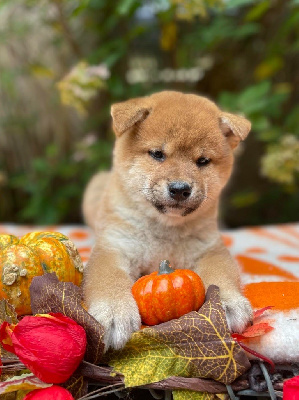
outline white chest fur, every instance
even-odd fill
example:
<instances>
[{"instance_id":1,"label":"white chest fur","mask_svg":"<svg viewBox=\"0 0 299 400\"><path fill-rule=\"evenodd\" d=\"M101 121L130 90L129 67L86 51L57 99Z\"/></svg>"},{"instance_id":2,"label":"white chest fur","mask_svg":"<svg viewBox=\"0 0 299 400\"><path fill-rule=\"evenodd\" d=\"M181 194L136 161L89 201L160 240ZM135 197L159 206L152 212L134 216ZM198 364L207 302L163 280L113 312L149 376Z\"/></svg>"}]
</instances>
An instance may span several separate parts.
<instances>
[{"instance_id":1,"label":"white chest fur","mask_svg":"<svg viewBox=\"0 0 299 400\"><path fill-rule=\"evenodd\" d=\"M125 217L126 225L118 224L99 227L99 232L105 230L105 237L111 247L121 253L123 261L123 267L130 275L134 280L138 278L142 275L150 273L157 270L162 259L168 259L174 268L183 268L194 269L204 252L218 240L219 236L217 229L211 229L211 223L208 221L200 221L190 224L185 224L174 226L168 226L155 219L151 219L136 213L127 215Z\"/></svg>"}]
</instances>

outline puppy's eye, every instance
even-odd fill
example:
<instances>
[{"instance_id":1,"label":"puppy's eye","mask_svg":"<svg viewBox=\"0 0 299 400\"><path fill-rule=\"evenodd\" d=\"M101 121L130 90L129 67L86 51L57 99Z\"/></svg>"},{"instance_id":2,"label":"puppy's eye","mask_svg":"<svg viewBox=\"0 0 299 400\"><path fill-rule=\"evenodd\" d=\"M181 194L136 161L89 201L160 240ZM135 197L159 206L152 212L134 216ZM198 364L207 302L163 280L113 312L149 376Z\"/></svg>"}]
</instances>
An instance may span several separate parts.
<instances>
[{"instance_id":1,"label":"puppy's eye","mask_svg":"<svg viewBox=\"0 0 299 400\"><path fill-rule=\"evenodd\" d=\"M162 151L156 150L151 150L148 152L151 157L158 161L164 161L165 159L165 155Z\"/></svg>"},{"instance_id":2,"label":"puppy's eye","mask_svg":"<svg viewBox=\"0 0 299 400\"><path fill-rule=\"evenodd\" d=\"M200 167L208 165L211 161L211 159L204 157L200 157L196 162L197 166Z\"/></svg>"}]
</instances>

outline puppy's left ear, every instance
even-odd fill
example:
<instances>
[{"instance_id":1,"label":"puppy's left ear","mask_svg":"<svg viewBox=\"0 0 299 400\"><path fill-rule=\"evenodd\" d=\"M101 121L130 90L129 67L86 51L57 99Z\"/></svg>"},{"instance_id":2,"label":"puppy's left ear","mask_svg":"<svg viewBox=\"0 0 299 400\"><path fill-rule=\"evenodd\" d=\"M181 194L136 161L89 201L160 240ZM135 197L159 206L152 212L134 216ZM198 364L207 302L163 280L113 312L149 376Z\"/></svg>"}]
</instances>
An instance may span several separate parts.
<instances>
[{"instance_id":1,"label":"puppy's left ear","mask_svg":"<svg viewBox=\"0 0 299 400\"><path fill-rule=\"evenodd\" d=\"M230 146L234 149L240 143L238 142L245 140L251 128L251 123L245 118L241 116L236 115L229 113L223 112L220 116L220 127L224 135L228 139Z\"/></svg>"}]
</instances>

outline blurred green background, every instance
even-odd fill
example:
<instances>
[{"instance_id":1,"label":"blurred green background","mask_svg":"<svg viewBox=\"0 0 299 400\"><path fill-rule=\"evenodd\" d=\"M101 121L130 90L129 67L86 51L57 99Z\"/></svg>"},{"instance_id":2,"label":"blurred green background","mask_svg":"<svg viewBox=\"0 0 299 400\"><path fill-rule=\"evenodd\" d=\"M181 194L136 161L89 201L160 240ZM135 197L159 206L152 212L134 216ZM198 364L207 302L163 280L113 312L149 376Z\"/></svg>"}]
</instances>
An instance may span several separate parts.
<instances>
[{"instance_id":1,"label":"blurred green background","mask_svg":"<svg viewBox=\"0 0 299 400\"><path fill-rule=\"evenodd\" d=\"M143 0L0 0L0 221L45 224L81 222L80 202L86 182L95 171L109 167L113 138L110 117L110 105L115 102L165 89L203 94L218 102L224 110L245 114L252 122L253 128L248 140L237 150L236 159L238 166L228 187L224 192L221 213L222 223L228 227L298 221L299 215L299 6L299 0Z\"/></svg>"}]
</instances>

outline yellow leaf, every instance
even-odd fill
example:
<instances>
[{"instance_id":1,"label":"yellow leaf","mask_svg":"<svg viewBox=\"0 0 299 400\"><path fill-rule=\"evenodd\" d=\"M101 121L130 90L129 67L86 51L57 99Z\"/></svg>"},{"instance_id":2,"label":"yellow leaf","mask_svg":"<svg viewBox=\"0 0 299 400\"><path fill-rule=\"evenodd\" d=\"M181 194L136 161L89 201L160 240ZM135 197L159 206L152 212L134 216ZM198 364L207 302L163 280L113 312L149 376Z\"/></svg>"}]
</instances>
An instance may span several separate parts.
<instances>
[{"instance_id":1,"label":"yellow leaf","mask_svg":"<svg viewBox=\"0 0 299 400\"><path fill-rule=\"evenodd\" d=\"M24 374L19 376L15 376L6 380L2 382L0 382L0 394L3 394L12 392L20 390L29 391L36 389L44 388L52 386L52 384L48 384L43 382L34 375L35 374L29 373L31 374Z\"/></svg>"},{"instance_id":2,"label":"yellow leaf","mask_svg":"<svg viewBox=\"0 0 299 400\"><path fill-rule=\"evenodd\" d=\"M37 77L53 78L54 76L54 72L49 68L45 66L39 64L35 64L30 66L30 71L32 74L33 75Z\"/></svg>"},{"instance_id":3,"label":"yellow leaf","mask_svg":"<svg viewBox=\"0 0 299 400\"><path fill-rule=\"evenodd\" d=\"M255 70L254 74L257 79L260 80L266 79L271 77L283 67L283 59L280 57L273 57L271 58L266 60L259 64Z\"/></svg>"},{"instance_id":4,"label":"yellow leaf","mask_svg":"<svg viewBox=\"0 0 299 400\"><path fill-rule=\"evenodd\" d=\"M164 25L163 26L160 40L161 48L166 51L170 51L174 49L176 47L177 37L177 25L173 22L171 22Z\"/></svg>"}]
</instances>

